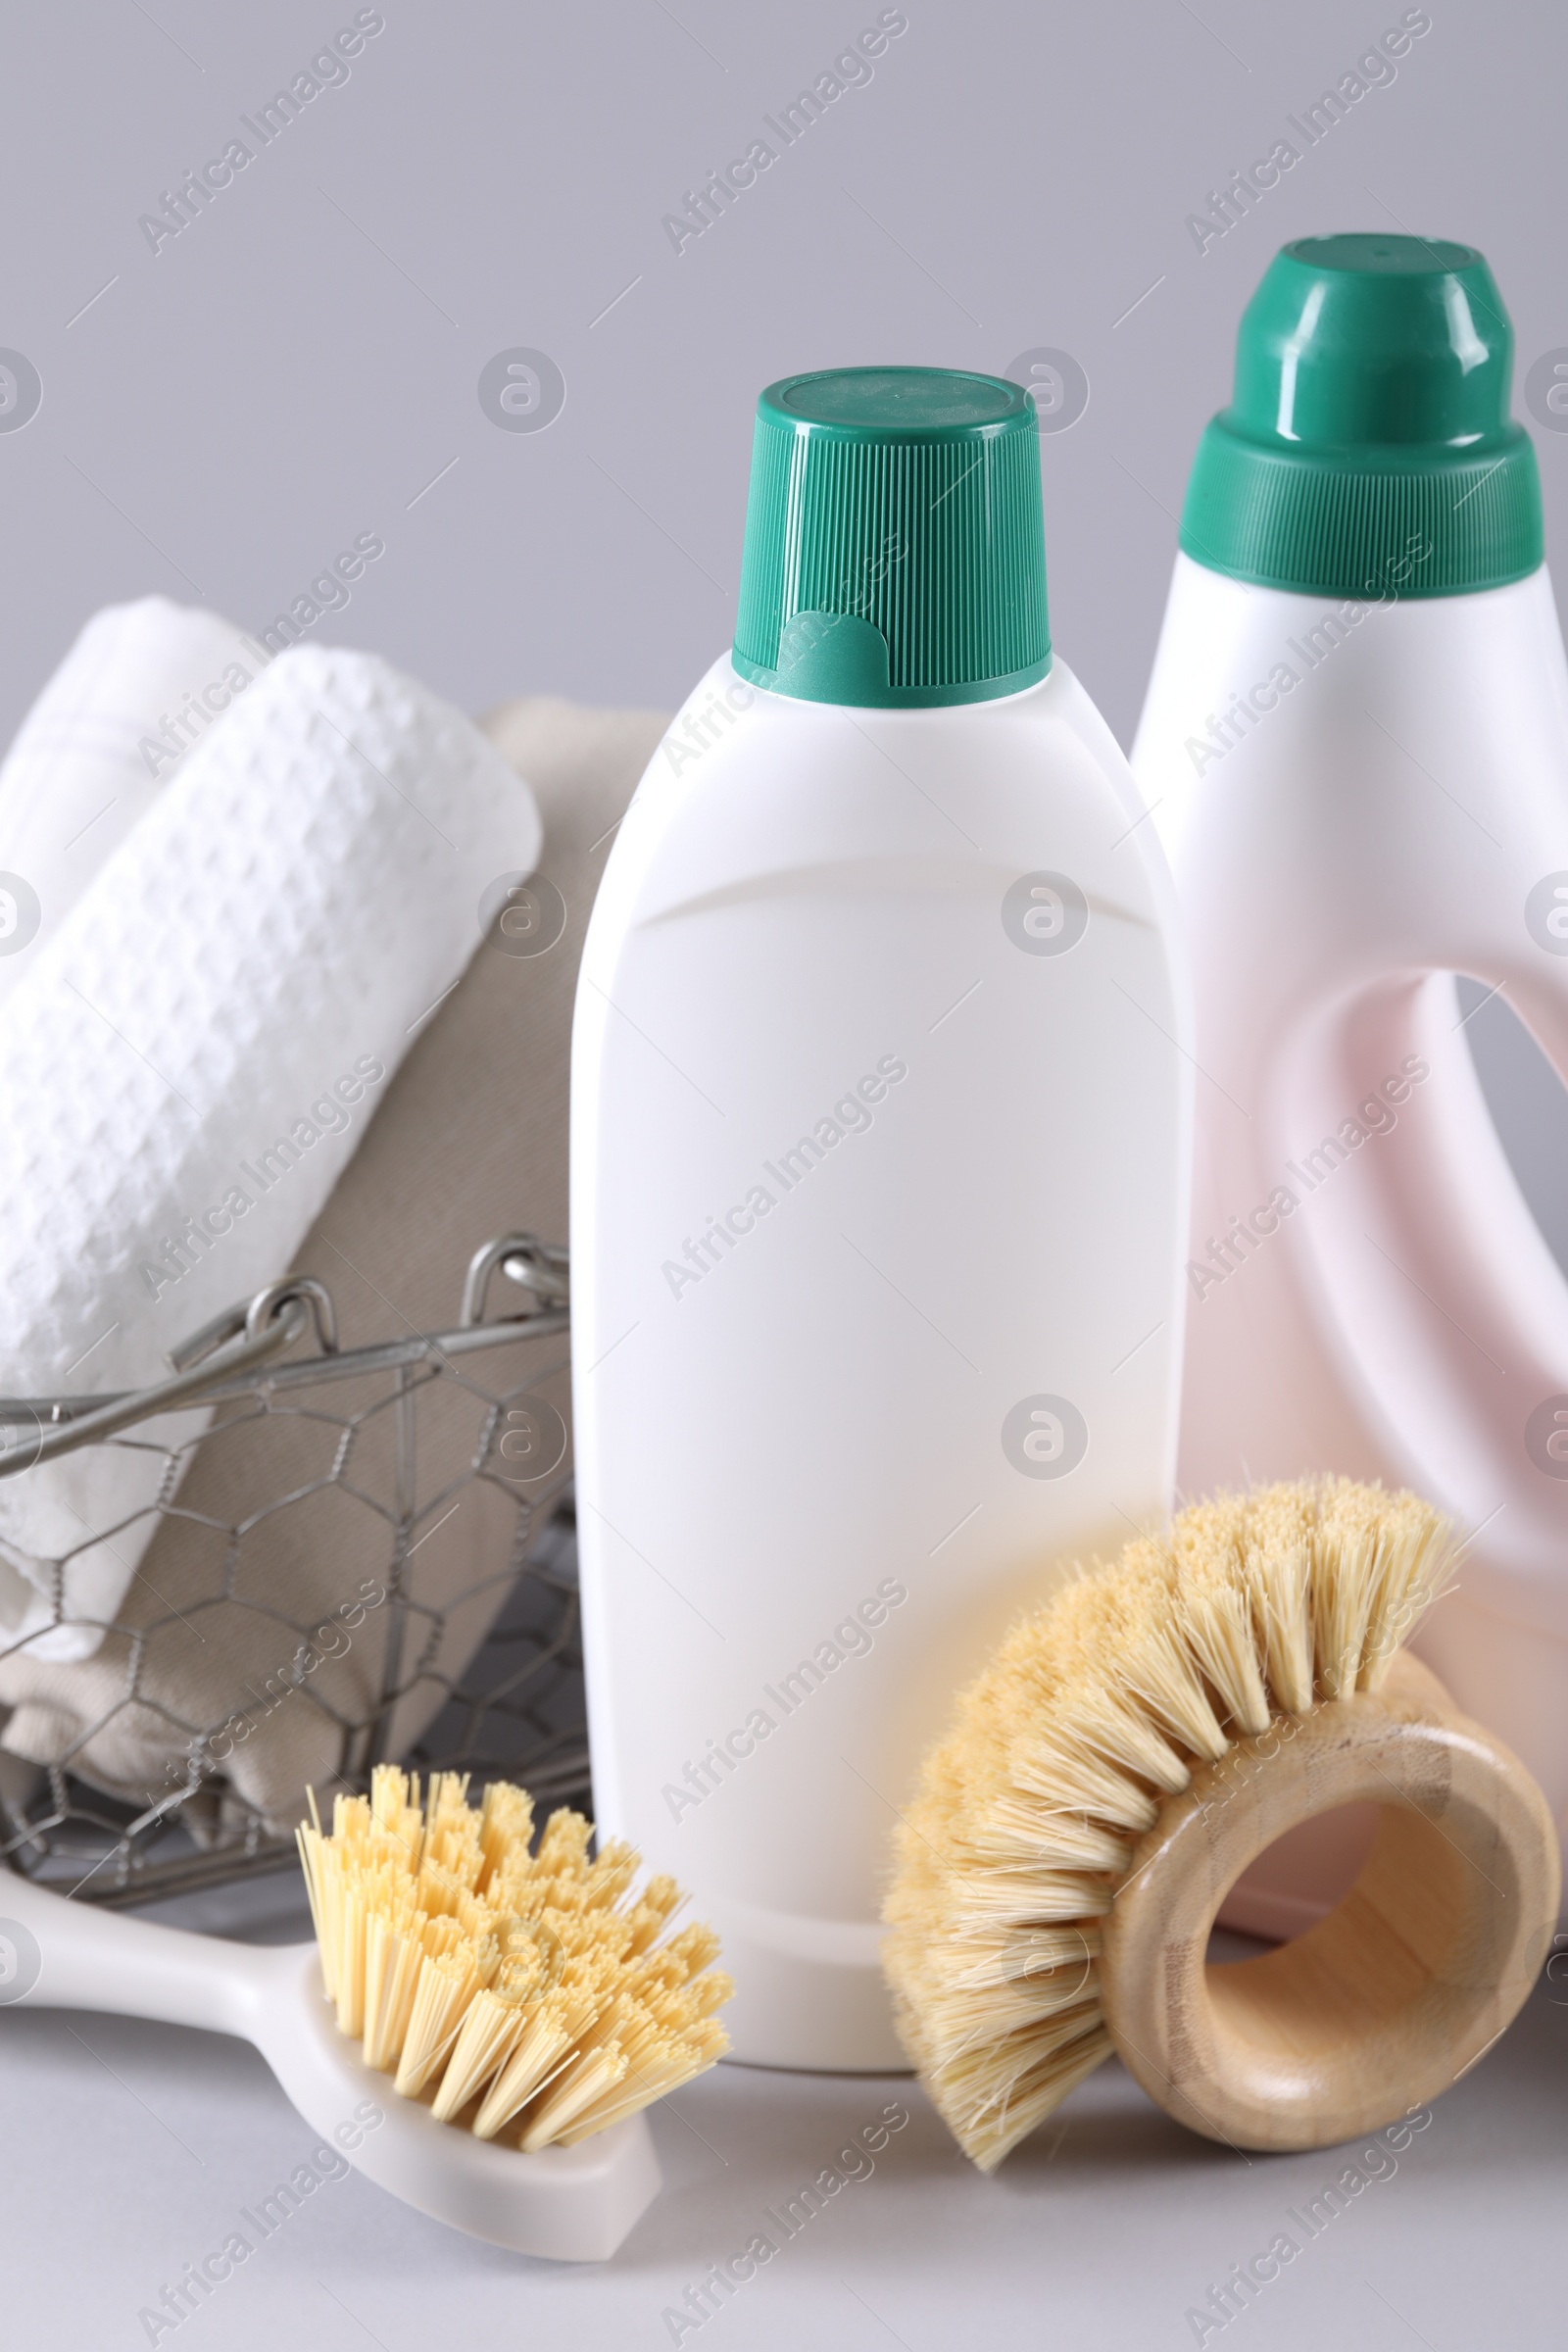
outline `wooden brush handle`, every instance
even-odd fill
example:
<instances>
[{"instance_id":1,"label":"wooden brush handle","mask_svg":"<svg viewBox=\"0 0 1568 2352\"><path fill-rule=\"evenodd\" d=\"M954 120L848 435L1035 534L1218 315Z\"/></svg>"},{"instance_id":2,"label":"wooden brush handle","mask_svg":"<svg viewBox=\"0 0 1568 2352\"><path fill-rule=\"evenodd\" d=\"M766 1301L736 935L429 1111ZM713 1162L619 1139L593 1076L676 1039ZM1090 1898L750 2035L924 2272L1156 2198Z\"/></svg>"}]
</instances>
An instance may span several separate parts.
<instances>
[{"instance_id":1,"label":"wooden brush handle","mask_svg":"<svg viewBox=\"0 0 1568 2352\"><path fill-rule=\"evenodd\" d=\"M1401 1651L1379 1691L1324 1704L1197 1771L1188 1792L1165 1803L1103 1925L1102 1996L1109 2032L1126 2066L1157 2104L1198 2132L1244 2148L1298 2149L1327 2145L1381 2128L1446 2088L1513 2020L1548 1951L1558 1912L1559 1865L1555 1828L1538 1786L1505 1746L1456 1709L1436 1677ZM1353 1887L1334 1911L1293 1941L1246 1963L1206 1966L1207 1936L1230 1886L1258 1854L1304 1818L1365 1800L1384 1808L1370 1854Z\"/></svg>"}]
</instances>

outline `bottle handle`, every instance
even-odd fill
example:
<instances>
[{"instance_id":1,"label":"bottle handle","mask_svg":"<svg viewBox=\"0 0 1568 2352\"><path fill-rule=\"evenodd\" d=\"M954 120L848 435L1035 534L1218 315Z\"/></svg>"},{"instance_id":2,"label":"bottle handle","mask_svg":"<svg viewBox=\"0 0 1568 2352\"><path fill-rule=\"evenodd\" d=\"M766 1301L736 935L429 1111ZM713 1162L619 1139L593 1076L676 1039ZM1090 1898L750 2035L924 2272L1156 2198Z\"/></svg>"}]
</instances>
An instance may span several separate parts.
<instances>
[{"instance_id":1,"label":"bottle handle","mask_svg":"<svg viewBox=\"0 0 1568 2352\"><path fill-rule=\"evenodd\" d=\"M1451 975L1439 971L1397 981L1357 1001L1326 1040L1294 1116L1314 1122L1346 1107L1368 1072L1404 1071L1409 1092L1380 1134L1377 1097L1364 1099L1358 1119L1372 1148L1355 1147L1360 1182L1327 1187L1307 1225L1332 1349L1398 1474L1483 1535L1478 1561L1505 1578L1503 1605L1568 1635L1568 1462L1545 1452L1551 1399L1560 1398L1568 1415L1568 1284L1538 1228L1505 1156L1476 1076ZM1557 986L1524 963L1500 959L1480 979L1504 988L1561 1077L1568 1084L1568 962Z\"/></svg>"}]
</instances>

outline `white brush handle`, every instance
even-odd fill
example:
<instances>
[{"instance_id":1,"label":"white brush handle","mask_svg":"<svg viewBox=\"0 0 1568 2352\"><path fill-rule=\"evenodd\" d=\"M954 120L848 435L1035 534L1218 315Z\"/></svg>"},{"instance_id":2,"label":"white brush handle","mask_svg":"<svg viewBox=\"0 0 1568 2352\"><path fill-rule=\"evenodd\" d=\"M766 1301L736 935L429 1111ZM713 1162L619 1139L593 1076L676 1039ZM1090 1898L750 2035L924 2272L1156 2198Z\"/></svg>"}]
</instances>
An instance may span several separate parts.
<instances>
[{"instance_id":1,"label":"white brush handle","mask_svg":"<svg viewBox=\"0 0 1568 2352\"><path fill-rule=\"evenodd\" d=\"M609 2259L660 2190L660 2171L646 2118L638 2113L571 2148L552 2147L527 2155L440 2122L419 2101L398 2097L388 2077L367 2068L358 2044L339 2033L321 1991L314 1943L260 1949L112 1915L54 1894L0 1869L0 2002L104 2011L240 2035L259 2046L288 2098L324 2142L339 2148L366 2177L425 2214L491 2242L547 2259L589 2262Z\"/></svg>"},{"instance_id":2,"label":"white brush handle","mask_svg":"<svg viewBox=\"0 0 1568 2352\"><path fill-rule=\"evenodd\" d=\"M270 1989L280 1969L279 1956L270 1951L118 1916L43 1889L20 1875L0 1873L0 2001L28 2000L30 2005L110 2012L258 2038Z\"/></svg>"}]
</instances>

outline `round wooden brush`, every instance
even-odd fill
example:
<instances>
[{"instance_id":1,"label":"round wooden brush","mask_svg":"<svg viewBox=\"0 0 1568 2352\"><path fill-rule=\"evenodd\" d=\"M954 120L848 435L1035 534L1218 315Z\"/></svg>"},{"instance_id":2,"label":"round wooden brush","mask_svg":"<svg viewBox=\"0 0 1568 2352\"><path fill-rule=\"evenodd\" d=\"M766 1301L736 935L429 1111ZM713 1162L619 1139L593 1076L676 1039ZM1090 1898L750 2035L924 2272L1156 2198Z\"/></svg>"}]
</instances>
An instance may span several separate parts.
<instances>
[{"instance_id":1,"label":"round wooden brush","mask_svg":"<svg viewBox=\"0 0 1568 2352\"><path fill-rule=\"evenodd\" d=\"M1080 1576L1014 1631L958 1703L955 1729L931 1753L899 1834L886 1960L905 2045L940 2111L973 2161L990 2171L1114 2049L1153 2099L1196 2132L1245 2147L1321 2146L1380 2127L1447 2086L1514 2018L1549 1946L1560 1892L1556 1835L1541 1790L1499 1741L1456 1712L1440 1684L1400 1647L1446 1582L1453 1553L1448 1526L1418 1497L1327 1479L1214 1499L1179 1514L1165 1541L1136 1540L1114 1564ZM1228 1890L1250 1861L1301 1819L1368 1799L1384 1808L1369 1859L1342 1905L1298 1939L1248 1963L1207 1966L1207 1935Z\"/></svg>"}]
</instances>

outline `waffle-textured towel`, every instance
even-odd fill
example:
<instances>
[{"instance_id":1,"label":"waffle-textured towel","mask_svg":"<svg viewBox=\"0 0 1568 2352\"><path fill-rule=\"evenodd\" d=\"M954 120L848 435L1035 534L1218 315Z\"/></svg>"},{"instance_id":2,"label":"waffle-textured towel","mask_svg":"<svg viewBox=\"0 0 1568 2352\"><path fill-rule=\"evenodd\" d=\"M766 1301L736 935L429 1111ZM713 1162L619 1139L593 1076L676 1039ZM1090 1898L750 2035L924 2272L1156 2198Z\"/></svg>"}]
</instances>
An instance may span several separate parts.
<instances>
[{"instance_id":1,"label":"waffle-textured towel","mask_svg":"<svg viewBox=\"0 0 1568 2352\"><path fill-rule=\"evenodd\" d=\"M220 616L152 597L104 609L89 620L26 715L0 769L0 1004L19 983L49 936L119 843L128 834L193 744L269 663L268 654Z\"/></svg>"},{"instance_id":2,"label":"waffle-textured towel","mask_svg":"<svg viewBox=\"0 0 1568 2352\"><path fill-rule=\"evenodd\" d=\"M461 976L479 941L478 904L495 876L536 863L541 825L529 789L466 717L372 657L300 646L279 657L199 743L81 895L8 1004L0 1050L0 1296L6 1306L0 1384L12 1396L126 1390L164 1376L166 1352L220 1309L287 1270L418 1025ZM160 1452L96 1446L0 1482L0 1629L55 1658L89 1655L141 1561L166 1465ZM200 1425L184 1417L141 1433L169 1444ZM61 1560L67 1612L87 1624L50 1625Z\"/></svg>"},{"instance_id":3,"label":"waffle-textured towel","mask_svg":"<svg viewBox=\"0 0 1568 2352\"><path fill-rule=\"evenodd\" d=\"M134 1804L165 1801L181 1787L189 1758L216 1761L239 1797L284 1827L298 1818L305 1787L363 1762L364 1746L346 1728L370 1719L385 1677L391 1609L372 1601L387 1580L392 1529L370 1506L321 1480L333 1468L336 1434L318 1423L274 1415L203 1446L96 1655L75 1665L49 1664L23 1650L0 1656L0 1707L15 1707L2 1743L13 1755L70 1770ZM572 1004L584 928L615 828L662 729L652 712L588 710L543 699L505 706L485 730L530 781L544 820L541 881L559 896L560 937L535 956L481 952L437 1012L419 1028L358 1151L294 1260L332 1288L346 1348L454 1324L466 1266L476 1246L513 1228L566 1239L568 1062ZM518 1522L514 1497L483 1479L447 1492L471 1464L481 1413L453 1384L441 1414L420 1420L400 1699L384 1734L390 1753L406 1752L463 1673L503 1598ZM350 1465L350 1483L390 1507L384 1414ZM515 1713L532 1705L526 1641L510 1650L504 1703ZM570 1462L525 1490L536 1528ZM251 1512L292 1494L290 1506L247 1526ZM569 1414L566 1381L558 1377L546 1394ZM306 1638L330 1618L334 1630L307 1650ZM476 1380L499 1376L470 1357Z\"/></svg>"}]
</instances>

